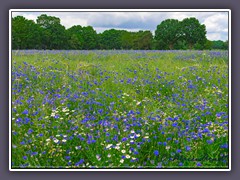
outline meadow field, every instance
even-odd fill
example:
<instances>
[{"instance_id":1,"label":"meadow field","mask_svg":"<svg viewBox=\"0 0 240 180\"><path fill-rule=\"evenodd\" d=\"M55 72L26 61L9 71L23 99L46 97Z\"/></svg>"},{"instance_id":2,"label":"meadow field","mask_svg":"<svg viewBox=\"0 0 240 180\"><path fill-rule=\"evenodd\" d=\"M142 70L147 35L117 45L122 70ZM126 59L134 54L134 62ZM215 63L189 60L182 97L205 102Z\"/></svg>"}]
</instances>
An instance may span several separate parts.
<instances>
[{"instance_id":1,"label":"meadow field","mask_svg":"<svg viewBox=\"0 0 240 180\"><path fill-rule=\"evenodd\" d=\"M12 168L178 168L229 168L229 70L228 51L116 51L12 51L11 84L11 162Z\"/></svg>"}]
</instances>

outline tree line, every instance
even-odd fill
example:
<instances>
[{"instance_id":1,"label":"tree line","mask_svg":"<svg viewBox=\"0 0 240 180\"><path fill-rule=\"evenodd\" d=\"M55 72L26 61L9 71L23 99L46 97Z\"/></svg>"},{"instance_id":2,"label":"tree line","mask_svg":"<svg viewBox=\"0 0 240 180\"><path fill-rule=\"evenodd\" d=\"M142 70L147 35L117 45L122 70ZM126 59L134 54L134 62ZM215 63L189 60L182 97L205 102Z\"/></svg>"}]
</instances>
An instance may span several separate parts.
<instances>
[{"instance_id":1,"label":"tree line","mask_svg":"<svg viewBox=\"0 0 240 180\"><path fill-rule=\"evenodd\" d=\"M196 49L200 50L205 49L228 49L228 41L224 42L220 40L216 41L211 41L206 38L206 29L205 25L200 23L196 18L186 18L181 21L174 19L168 19L160 23L155 30L155 35L153 35L151 31L146 30L146 31L141 30L137 32L131 32L124 30L118 30L114 29L106 30L101 33L97 33L92 26L83 27L80 25L75 25L67 29L62 25L59 18L43 14L37 17L36 24L33 20L29 20L21 16L12 17L12 49L50 49L73 50L82 50L105 49L122 49L145 50L168 50L175 49L179 50L192 49Z\"/></svg>"}]
</instances>

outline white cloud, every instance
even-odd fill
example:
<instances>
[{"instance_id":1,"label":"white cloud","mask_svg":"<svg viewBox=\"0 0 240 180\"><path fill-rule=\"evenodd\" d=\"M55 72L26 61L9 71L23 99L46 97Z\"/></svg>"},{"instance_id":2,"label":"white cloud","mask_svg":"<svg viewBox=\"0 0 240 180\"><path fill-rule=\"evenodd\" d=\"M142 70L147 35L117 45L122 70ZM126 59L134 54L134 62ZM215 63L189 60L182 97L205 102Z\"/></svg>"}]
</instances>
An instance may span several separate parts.
<instances>
[{"instance_id":1,"label":"white cloud","mask_svg":"<svg viewBox=\"0 0 240 180\"><path fill-rule=\"evenodd\" d=\"M227 29L228 25L228 16L226 16L222 14L217 14L206 18L203 23L206 25L206 28L208 32L220 32L224 30L226 32L228 28Z\"/></svg>"}]
</instances>

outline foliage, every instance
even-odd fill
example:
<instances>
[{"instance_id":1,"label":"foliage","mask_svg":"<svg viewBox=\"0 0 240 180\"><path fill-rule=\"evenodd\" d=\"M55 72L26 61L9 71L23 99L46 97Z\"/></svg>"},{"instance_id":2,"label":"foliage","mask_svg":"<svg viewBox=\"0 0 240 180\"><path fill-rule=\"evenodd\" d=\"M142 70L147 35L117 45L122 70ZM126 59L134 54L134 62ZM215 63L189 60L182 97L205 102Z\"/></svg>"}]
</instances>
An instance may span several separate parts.
<instances>
[{"instance_id":1,"label":"foliage","mask_svg":"<svg viewBox=\"0 0 240 180\"><path fill-rule=\"evenodd\" d=\"M192 17L190 18L185 18L185 19L181 21L181 27L183 40L184 38L187 43L188 43L189 49L192 49L194 45L198 43L200 45L204 45L207 39L206 36L206 28L204 24L201 25L197 19Z\"/></svg>"},{"instance_id":2,"label":"foliage","mask_svg":"<svg viewBox=\"0 0 240 180\"><path fill-rule=\"evenodd\" d=\"M18 16L12 19L12 48L15 49L37 49L41 48L41 39L42 33L41 28L34 23L34 21L25 19L25 18L21 16Z\"/></svg>"},{"instance_id":3,"label":"foliage","mask_svg":"<svg viewBox=\"0 0 240 180\"><path fill-rule=\"evenodd\" d=\"M155 33L155 38L158 44L157 46L160 48L162 48L166 49L166 47L171 50L174 46L177 41L181 38L181 28L180 23L178 20L172 19L168 19L163 21L158 25L156 30Z\"/></svg>"},{"instance_id":4,"label":"foliage","mask_svg":"<svg viewBox=\"0 0 240 180\"><path fill-rule=\"evenodd\" d=\"M228 50L228 41L225 42L221 41L211 41L206 39L206 29L204 24L201 25L196 18L186 18L181 21L174 19L168 19L163 21L158 25L154 35L148 30L145 31L141 30L137 32L131 32L124 30L118 30L114 29L106 30L98 34L97 33L92 26L83 27L79 25L75 25L66 30L59 18L42 14L37 19L36 24L33 20L28 20L21 16L19 16L12 18L12 49L66 49L79 50L108 49L120 49L147 50L156 49L169 50L174 49L178 50L195 49L201 50L206 49L221 49Z\"/></svg>"},{"instance_id":5,"label":"foliage","mask_svg":"<svg viewBox=\"0 0 240 180\"><path fill-rule=\"evenodd\" d=\"M37 23L42 29L43 35L42 48L47 49L61 49L61 48L65 49L66 45L67 37L65 33L65 27L60 24L60 19L56 17L44 15L40 15L37 19Z\"/></svg>"}]
</instances>

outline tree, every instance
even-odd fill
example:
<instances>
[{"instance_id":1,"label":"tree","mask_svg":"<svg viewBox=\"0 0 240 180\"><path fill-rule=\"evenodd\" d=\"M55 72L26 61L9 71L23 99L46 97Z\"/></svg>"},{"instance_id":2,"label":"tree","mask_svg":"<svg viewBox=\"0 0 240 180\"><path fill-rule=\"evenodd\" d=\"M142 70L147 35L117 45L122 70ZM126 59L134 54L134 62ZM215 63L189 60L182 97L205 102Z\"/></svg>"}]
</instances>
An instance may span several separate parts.
<instances>
[{"instance_id":1,"label":"tree","mask_svg":"<svg viewBox=\"0 0 240 180\"><path fill-rule=\"evenodd\" d=\"M100 39L100 43L102 48L105 49L121 49L122 47L122 38L123 32L119 30L111 29L109 30L105 30L102 34L101 32Z\"/></svg>"},{"instance_id":2,"label":"tree","mask_svg":"<svg viewBox=\"0 0 240 180\"><path fill-rule=\"evenodd\" d=\"M175 44L181 37L181 25L179 21L174 19L168 19L163 21L158 25L156 30L155 33L155 39L157 48L162 49L173 49L173 48Z\"/></svg>"},{"instance_id":3,"label":"tree","mask_svg":"<svg viewBox=\"0 0 240 180\"><path fill-rule=\"evenodd\" d=\"M15 49L37 49L41 48L41 30L39 26L37 26L33 20L28 20L26 19L22 16L18 16L13 18L12 19L12 48Z\"/></svg>"},{"instance_id":4,"label":"tree","mask_svg":"<svg viewBox=\"0 0 240 180\"><path fill-rule=\"evenodd\" d=\"M88 27L83 27L82 30L83 45L83 49L89 50L93 49L97 49L98 45L98 37L96 32L93 28L92 26L86 26Z\"/></svg>"},{"instance_id":5,"label":"tree","mask_svg":"<svg viewBox=\"0 0 240 180\"><path fill-rule=\"evenodd\" d=\"M228 50L229 46L229 41L227 39L224 43L224 49L227 50Z\"/></svg>"},{"instance_id":6,"label":"tree","mask_svg":"<svg viewBox=\"0 0 240 180\"><path fill-rule=\"evenodd\" d=\"M67 45L66 43L67 41L67 37L65 33L65 27L60 24L60 19L56 17L51 16L47 16L45 13L37 18L37 24L42 28L43 34L43 40L42 44L44 49L66 49Z\"/></svg>"},{"instance_id":7,"label":"tree","mask_svg":"<svg viewBox=\"0 0 240 180\"><path fill-rule=\"evenodd\" d=\"M82 33L83 28L79 25L75 26L73 26L67 30L68 42L68 49L76 49L80 50L83 49L84 38L83 37L83 31Z\"/></svg>"},{"instance_id":8,"label":"tree","mask_svg":"<svg viewBox=\"0 0 240 180\"><path fill-rule=\"evenodd\" d=\"M121 34L121 38L120 42L121 40L121 45L122 49L133 49L134 45L133 42L134 34L131 32L129 32L125 30L123 30Z\"/></svg>"},{"instance_id":9,"label":"tree","mask_svg":"<svg viewBox=\"0 0 240 180\"><path fill-rule=\"evenodd\" d=\"M223 49L227 50L228 48L228 41L225 42L220 40L216 40L218 41L212 41L212 49L222 49L223 51Z\"/></svg>"},{"instance_id":10,"label":"tree","mask_svg":"<svg viewBox=\"0 0 240 180\"><path fill-rule=\"evenodd\" d=\"M207 39L206 36L206 28L204 24L202 26L200 23L196 18L190 17L192 18L186 18L182 21L181 22L181 26L182 36L186 41L187 42L190 49L192 49L193 48L195 44L204 45Z\"/></svg>"},{"instance_id":11,"label":"tree","mask_svg":"<svg viewBox=\"0 0 240 180\"><path fill-rule=\"evenodd\" d=\"M211 50L212 48L212 43L213 45L212 41L208 40L207 40L204 46L204 49Z\"/></svg>"},{"instance_id":12,"label":"tree","mask_svg":"<svg viewBox=\"0 0 240 180\"><path fill-rule=\"evenodd\" d=\"M153 36L151 32L152 31L139 31L135 33L134 44L134 49L142 49L147 50L152 48Z\"/></svg>"}]
</instances>

